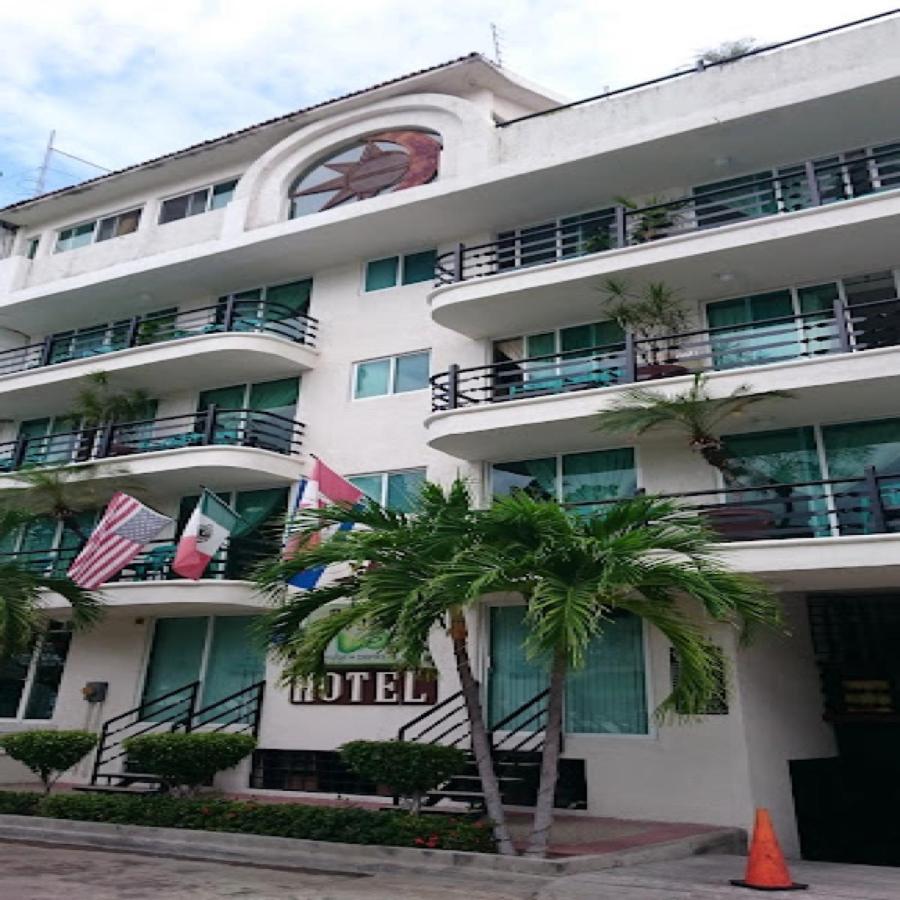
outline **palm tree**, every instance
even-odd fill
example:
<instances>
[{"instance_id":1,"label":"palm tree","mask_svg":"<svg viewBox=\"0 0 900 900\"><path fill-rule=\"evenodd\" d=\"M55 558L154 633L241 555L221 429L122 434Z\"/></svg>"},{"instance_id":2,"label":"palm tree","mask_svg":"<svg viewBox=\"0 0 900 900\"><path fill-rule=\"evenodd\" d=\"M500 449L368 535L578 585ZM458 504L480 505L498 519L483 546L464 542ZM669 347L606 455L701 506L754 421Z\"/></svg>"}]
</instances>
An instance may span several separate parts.
<instances>
[{"instance_id":1,"label":"palm tree","mask_svg":"<svg viewBox=\"0 0 900 900\"><path fill-rule=\"evenodd\" d=\"M298 678L321 678L326 670L325 651L342 630L354 626L387 636L386 646L401 666L415 670L430 667L429 641L436 627L446 632L450 638L467 713L473 752L499 853L515 853L508 833L477 682L472 670L464 605L451 593L440 589L438 577L449 562L464 556L475 539L477 518L466 485L458 479L445 493L438 485L426 484L412 514L389 511L372 502L353 507L341 505L305 511L299 517L301 549L287 558L265 563L257 574L257 585L275 607L261 622L261 634L283 664L282 680L287 684ZM287 589L286 582L298 573L315 567L350 564L350 572L326 585L301 593ZM315 535L338 524L359 530L340 530L327 540L311 540ZM320 614L338 600L351 602L328 615Z\"/></svg>"},{"instance_id":2,"label":"palm tree","mask_svg":"<svg viewBox=\"0 0 900 900\"><path fill-rule=\"evenodd\" d=\"M760 582L727 569L714 555L713 536L701 518L680 508L676 503L647 496L615 502L601 515L586 518L573 515L555 503L534 499L519 491L480 513L477 529L480 539L447 565L438 580L452 594L472 603L488 592L517 591L527 601L528 653L548 666L549 691L540 782L528 855L542 856L546 853L552 821L563 723L566 672L582 667L589 643L614 625L611 615L618 610L634 614L661 632L671 643L679 664L679 676L671 694L659 706L657 716L701 713L716 694L723 657L710 641L705 627L711 623L731 623L746 640L754 624L777 626L781 618L774 597ZM681 607L686 600L696 608L689 613Z\"/></svg>"},{"instance_id":3,"label":"palm tree","mask_svg":"<svg viewBox=\"0 0 900 900\"><path fill-rule=\"evenodd\" d=\"M144 390L117 390L111 385L108 373L101 371L96 371L87 375L72 404L72 415L82 420L82 426L88 428L110 423L118 423L131 421L142 416L151 400L150 395Z\"/></svg>"},{"instance_id":4,"label":"palm tree","mask_svg":"<svg viewBox=\"0 0 900 900\"><path fill-rule=\"evenodd\" d=\"M728 420L743 413L747 408L761 402L777 399L790 399L793 395L785 391L756 391L748 384L740 385L725 397L718 398L710 396L707 375L697 373L688 389L669 395L657 389L635 388L626 391L608 410L600 412L596 420L597 430L612 434L630 433L639 436L662 427L675 427L687 435L690 448L699 454L709 465L723 473L726 479L733 482L752 473L748 467L732 459L725 448L721 435L721 427Z\"/></svg>"},{"instance_id":5,"label":"palm tree","mask_svg":"<svg viewBox=\"0 0 900 900\"><path fill-rule=\"evenodd\" d=\"M110 492L109 482L98 483L90 466L76 467L36 467L17 471L12 476L17 486L5 488L0 492L0 512L28 511L31 521L45 516L59 521L84 544L89 537L82 526L80 513L102 509L108 499ZM132 492L136 492L135 486L117 482L116 489L127 489ZM108 474L123 474L127 471L123 468L115 471L106 470Z\"/></svg>"},{"instance_id":6,"label":"palm tree","mask_svg":"<svg viewBox=\"0 0 900 900\"><path fill-rule=\"evenodd\" d=\"M60 595L71 604L71 624L77 629L89 627L99 619L102 611L100 603L96 595L79 587L66 578L53 577L31 569L12 556L0 556L0 660L28 652L46 623L43 607L46 594L50 592ZM0 513L0 541L35 520L35 515L16 509L6 509Z\"/></svg>"}]
</instances>

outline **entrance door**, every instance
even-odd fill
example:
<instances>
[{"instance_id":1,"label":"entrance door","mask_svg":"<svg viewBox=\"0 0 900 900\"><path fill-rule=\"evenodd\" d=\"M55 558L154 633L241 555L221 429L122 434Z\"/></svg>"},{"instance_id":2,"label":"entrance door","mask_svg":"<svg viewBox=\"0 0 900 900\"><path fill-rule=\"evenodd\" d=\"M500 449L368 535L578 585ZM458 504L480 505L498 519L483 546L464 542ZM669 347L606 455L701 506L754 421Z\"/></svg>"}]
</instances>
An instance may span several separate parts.
<instances>
[{"instance_id":1,"label":"entrance door","mask_svg":"<svg viewBox=\"0 0 900 900\"><path fill-rule=\"evenodd\" d=\"M814 649L822 683L824 718L833 725L838 751L837 757L791 761L791 777L802 851L804 858L836 862L900 866L900 706L900 595L816 595L809 599L809 615Z\"/></svg>"},{"instance_id":2,"label":"entrance door","mask_svg":"<svg viewBox=\"0 0 900 900\"><path fill-rule=\"evenodd\" d=\"M570 733L619 734L646 734L648 730L647 699L642 624L636 617L625 613L612 616L603 634L592 641L588 648L583 668L569 673L566 683L565 732ZM527 632L524 607L491 607L491 661L488 704L490 725L499 721L547 687L548 675L546 666L540 660L529 660L525 647ZM510 723L509 729L532 731L544 725L543 721L525 723L535 710L530 710Z\"/></svg>"},{"instance_id":3,"label":"entrance door","mask_svg":"<svg viewBox=\"0 0 900 900\"><path fill-rule=\"evenodd\" d=\"M143 694L144 703L196 681L200 682L198 708L206 707L262 680L265 670L265 659L250 631L254 616L235 616L231 617L204 617L162 618L157 620ZM220 715L227 713L228 707L223 705Z\"/></svg>"}]
</instances>

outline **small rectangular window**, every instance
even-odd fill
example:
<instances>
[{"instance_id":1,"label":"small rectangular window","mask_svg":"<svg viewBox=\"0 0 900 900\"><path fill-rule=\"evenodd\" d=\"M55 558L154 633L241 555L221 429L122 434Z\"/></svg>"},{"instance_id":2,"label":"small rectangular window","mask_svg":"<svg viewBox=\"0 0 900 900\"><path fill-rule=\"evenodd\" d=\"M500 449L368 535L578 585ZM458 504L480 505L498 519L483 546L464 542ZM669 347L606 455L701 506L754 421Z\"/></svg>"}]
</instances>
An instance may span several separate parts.
<instances>
[{"instance_id":1,"label":"small rectangular window","mask_svg":"<svg viewBox=\"0 0 900 900\"><path fill-rule=\"evenodd\" d=\"M428 250L403 256L403 272L402 281L404 285L431 281L434 277L436 258L436 250Z\"/></svg>"},{"instance_id":2,"label":"small rectangular window","mask_svg":"<svg viewBox=\"0 0 900 900\"><path fill-rule=\"evenodd\" d=\"M428 352L400 356L396 360L396 372L394 392L399 393L423 389L428 386L430 357Z\"/></svg>"},{"instance_id":3,"label":"small rectangular window","mask_svg":"<svg viewBox=\"0 0 900 900\"><path fill-rule=\"evenodd\" d=\"M237 179L232 180L207 187L163 201L160 210L159 223L163 224L201 214L211 210L222 208L228 204L232 198L237 184Z\"/></svg>"},{"instance_id":4,"label":"small rectangular window","mask_svg":"<svg viewBox=\"0 0 900 900\"><path fill-rule=\"evenodd\" d=\"M369 261L366 265L365 291L370 292L398 286L431 281L434 277L437 250L431 249L419 252Z\"/></svg>"},{"instance_id":5,"label":"small rectangular window","mask_svg":"<svg viewBox=\"0 0 900 900\"><path fill-rule=\"evenodd\" d=\"M418 468L352 476L347 479L358 488L369 498L391 510L399 512L410 512L414 507L425 480L425 468Z\"/></svg>"},{"instance_id":6,"label":"small rectangular window","mask_svg":"<svg viewBox=\"0 0 900 900\"><path fill-rule=\"evenodd\" d=\"M366 270L365 291L368 292L380 290L396 286L398 281L399 257L393 257L372 261L367 264Z\"/></svg>"},{"instance_id":7,"label":"small rectangular window","mask_svg":"<svg viewBox=\"0 0 900 900\"><path fill-rule=\"evenodd\" d=\"M92 243L96 226L96 221L92 221L64 229L59 232L55 252L62 252L78 248Z\"/></svg>"},{"instance_id":8,"label":"small rectangular window","mask_svg":"<svg viewBox=\"0 0 900 900\"><path fill-rule=\"evenodd\" d=\"M235 179L213 186L211 196L209 208L213 210L225 207L233 198L237 183L236 178Z\"/></svg>"},{"instance_id":9,"label":"small rectangular window","mask_svg":"<svg viewBox=\"0 0 900 900\"><path fill-rule=\"evenodd\" d=\"M430 351L419 352L356 363L354 369L354 385L353 396L357 399L421 390L428 386L430 367Z\"/></svg>"},{"instance_id":10,"label":"small rectangular window","mask_svg":"<svg viewBox=\"0 0 900 900\"><path fill-rule=\"evenodd\" d=\"M26 247L26 255L27 259L32 260L36 258L40 242L40 237L35 237L28 240Z\"/></svg>"},{"instance_id":11,"label":"small rectangular window","mask_svg":"<svg viewBox=\"0 0 900 900\"><path fill-rule=\"evenodd\" d=\"M136 232L140 221L141 209L123 213L100 220L96 233L95 241L99 242Z\"/></svg>"}]
</instances>

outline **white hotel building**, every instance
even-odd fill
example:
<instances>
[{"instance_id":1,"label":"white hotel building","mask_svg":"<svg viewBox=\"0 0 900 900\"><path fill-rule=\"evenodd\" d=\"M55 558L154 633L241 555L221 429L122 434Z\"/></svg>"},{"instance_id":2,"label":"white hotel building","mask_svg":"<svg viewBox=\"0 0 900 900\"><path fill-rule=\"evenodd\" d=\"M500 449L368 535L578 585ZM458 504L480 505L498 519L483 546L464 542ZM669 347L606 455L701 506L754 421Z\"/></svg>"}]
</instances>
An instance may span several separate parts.
<instances>
[{"instance_id":1,"label":"white hotel building","mask_svg":"<svg viewBox=\"0 0 900 900\"><path fill-rule=\"evenodd\" d=\"M690 724L658 724L651 715L674 678L667 642L625 618L616 622L568 688L561 805L587 814L746 826L756 805L770 807L787 848L837 860L872 848L900 797L900 303L900 20L892 16L569 106L474 54L0 210L0 490L25 466L74 463L108 492L125 476L151 505L183 523L202 485L229 499L252 525L198 583L171 574L174 528L103 590L108 612L98 628L72 635L61 618L32 656L7 665L0 679L0 728L105 728L104 755L69 774L74 782L122 783L118 739L143 727L245 727L259 733L254 759L222 778L229 790L299 796L366 793L336 764L335 749L348 738L393 738L410 719L426 714L409 738L453 709L457 683L445 641L436 638L437 690L397 678L376 648L336 647L334 680L332 702L309 703L285 690L246 632L261 603L246 578L267 523L286 513L292 489L318 456L378 500L401 507L420 480L469 479L482 502L516 486L585 506L642 491L678 494L707 509L731 565L766 578L780 593L792 631L739 651L726 630L714 636L731 662L726 702ZM635 382L681 391L703 370L716 397L742 384L791 391L794 399L761 404L726 428L728 449L771 474L753 491L728 485L672 431L636 439L599 433L593 420ZM541 691L544 677L521 650L521 606L490 597L474 618L478 662L489 718L512 748L535 727L502 718ZM599 290L610 276L641 286L657 280L677 289L690 321L687 332L649 345L610 323ZM121 389L143 388L154 398L142 420L83 430L69 412L78 387L96 370ZM48 521L2 549L47 570L64 570L78 542ZM4 782L27 780L11 759L0 759ZM509 801L526 804L529 784L520 781Z\"/></svg>"}]
</instances>

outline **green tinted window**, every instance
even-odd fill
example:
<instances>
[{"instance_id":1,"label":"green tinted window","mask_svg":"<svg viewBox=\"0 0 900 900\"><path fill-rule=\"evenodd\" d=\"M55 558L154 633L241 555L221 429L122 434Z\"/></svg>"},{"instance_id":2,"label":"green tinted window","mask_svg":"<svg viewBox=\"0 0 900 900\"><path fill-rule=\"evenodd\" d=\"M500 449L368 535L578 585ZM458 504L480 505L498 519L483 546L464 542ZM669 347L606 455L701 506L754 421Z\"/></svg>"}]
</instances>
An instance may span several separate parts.
<instances>
[{"instance_id":1,"label":"green tinted window","mask_svg":"<svg viewBox=\"0 0 900 900\"><path fill-rule=\"evenodd\" d=\"M392 359L381 359L357 364L355 376L354 394L355 398L364 398L388 394L390 389Z\"/></svg>"},{"instance_id":2,"label":"green tinted window","mask_svg":"<svg viewBox=\"0 0 900 900\"><path fill-rule=\"evenodd\" d=\"M387 491L386 504L389 509L401 512L408 512L412 510L416 503L425 480L425 474L423 470L412 470L401 472L387 473Z\"/></svg>"},{"instance_id":3,"label":"green tinted window","mask_svg":"<svg viewBox=\"0 0 900 900\"><path fill-rule=\"evenodd\" d=\"M403 256L403 270L402 281L403 285L430 281L434 278L436 255L435 249L411 254Z\"/></svg>"},{"instance_id":4,"label":"green tinted window","mask_svg":"<svg viewBox=\"0 0 900 900\"><path fill-rule=\"evenodd\" d=\"M420 353L401 356L396 359L396 370L394 392L398 393L422 389L428 387L430 360L429 352Z\"/></svg>"},{"instance_id":5,"label":"green tinted window","mask_svg":"<svg viewBox=\"0 0 900 900\"><path fill-rule=\"evenodd\" d=\"M521 490L538 499L557 500L557 457L544 458L495 464L492 468L492 487L494 496L508 495L516 490Z\"/></svg>"},{"instance_id":6,"label":"green tinted window","mask_svg":"<svg viewBox=\"0 0 900 900\"><path fill-rule=\"evenodd\" d=\"M398 282L399 257L393 257L371 261L366 265L365 292L374 291L396 286Z\"/></svg>"},{"instance_id":7,"label":"green tinted window","mask_svg":"<svg viewBox=\"0 0 900 900\"><path fill-rule=\"evenodd\" d=\"M382 504L382 490L383 480L382 475L378 474L351 476L347 480L360 490L370 499L377 503Z\"/></svg>"}]
</instances>

